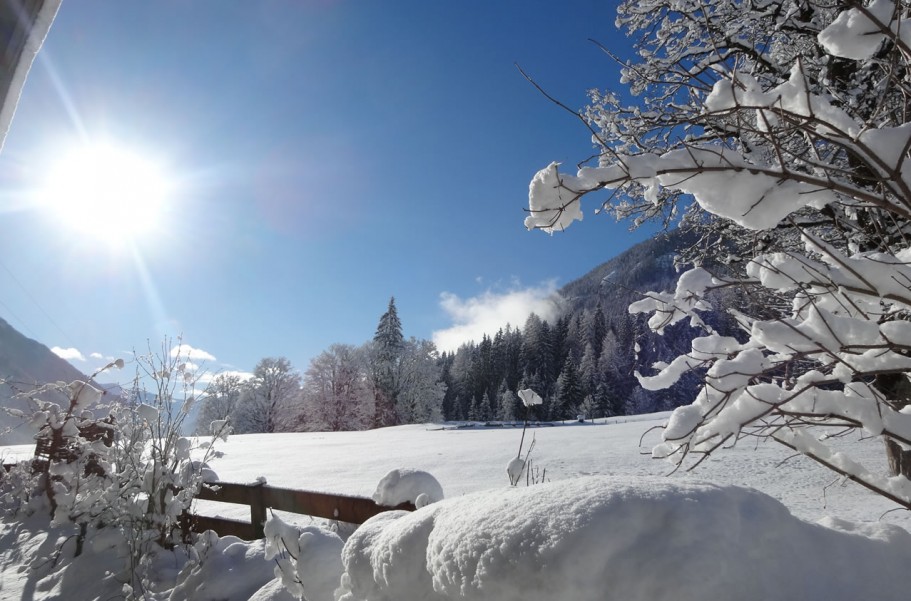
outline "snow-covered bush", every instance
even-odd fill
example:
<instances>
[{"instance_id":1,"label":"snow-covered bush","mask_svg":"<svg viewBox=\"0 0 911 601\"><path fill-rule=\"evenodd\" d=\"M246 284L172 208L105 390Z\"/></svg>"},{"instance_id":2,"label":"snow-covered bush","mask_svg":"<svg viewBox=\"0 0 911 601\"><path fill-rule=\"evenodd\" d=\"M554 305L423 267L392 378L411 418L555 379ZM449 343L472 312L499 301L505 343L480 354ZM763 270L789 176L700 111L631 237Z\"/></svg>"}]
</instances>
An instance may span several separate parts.
<instances>
[{"instance_id":1,"label":"snow-covered bush","mask_svg":"<svg viewBox=\"0 0 911 601\"><path fill-rule=\"evenodd\" d=\"M46 464L27 476L25 466L5 481L2 499L9 509L30 513L43 506L49 508L54 526L74 525L74 555L79 555L86 543L97 549L120 547L128 561L125 570L130 595L142 595L148 583L144 568L158 552L180 543L183 533L181 520L203 482L214 477L205 462L216 454L212 443L228 434L226 422L215 422L211 440L201 441L181 436L182 426L192 406L193 390L199 375L178 351L171 352L166 341L159 353L135 354L137 374L133 391L126 397L104 402L104 392L91 381L49 384L30 393L36 409L29 421L39 428L39 436L53 441L51 447L65 450L54 454ZM68 407L38 398L48 386L67 394ZM85 435L88 423L110 431L101 438ZM120 359L104 368L124 367ZM198 449L197 458L191 460L191 452Z\"/></svg>"},{"instance_id":2,"label":"snow-covered bush","mask_svg":"<svg viewBox=\"0 0 911 601\"><path fill-rule=\"evenodd\" d=\"M274 514L265 524L266 559L274 559L275 563L274 574L293 597L310 601L333 601L334 597L333 593L338 586L342 572L341 553L344 543L338 534L317 526L297 527L286 523Z\"/></svg>"},{"instance_id":3,"label":"snow-covered bush","mask_svg":"<svg viewBox=\"0 0 911 601\"><path fill-rule=\"evenodd\" d=\"M272 514L265 524L266 558L275 560L274 576L282 582L284 589L294 597L308 601L333 601L343 570L341 558L344 541L338 534L317 526L298 527L284 522L279 516ZM390 471L380 480L372 497L378 505L393 507L410 502L419 509L441 501L444 496L442 487L436 478L428 472L409 468L397 468Z\"/></svg>"},{"instance_id":4,"label":"snow-covered bush","mask_svg":"<svg viewBox=\"0 0 911 601\"><path fill-rule=\"evenodd\" d=\"M518 396L525 408L525 412L523 424L523 428L517 455L508 462L506 468L508 478L511 486L516 486L520 480L523 474L528 478L531 471L531 462L530 457L535 445L534 437L528 448L524 457L522 455L525 435L528 427L528 417L531 407L542 405L543 400L533 389L523 389L518 392Z\"/></svg>"},{"instance_id":5,"label":"snow-covered bush","mask_svg":"<svg viewBox=\"0 0 911 601\"><path fill-rule=\"evenodd\" d=\"M540 171L531 182L527 226L553 232L581 219L580 198L596 190L614 191L604 206L623 217L674 219L682 201L692 198L687 221L706 232L707 262L681 275L675 292L650 293L629 311L650 313L649 326L656 332L684 319L706 331L692 342L690 351L639 380L646 389L669 387L689 370L704 374L704 384L692 405L676 410L653 454L683 462L687 456L704 456L745 436L768 437L793 448L907 508L911 508L911 284L911 228L911 116L906 109L911 88L908 3L885 0L839 3L781 0L766 3L674 0L635 0L621 4L617 24L637 39L637 59L623 65L623 82L642 99L634 106L624 106L616 94L592 92L592 103L583 114L601 151L598 165L582 167L575 176L561 173L555 163ZM839 435L852 430L883 437L895 478L832 451L819 433ZM747 305L730 311L740 331L724 333L712 329L701 317L712 309L711 292L739 286Z\"/></svg>"}]
</instances>

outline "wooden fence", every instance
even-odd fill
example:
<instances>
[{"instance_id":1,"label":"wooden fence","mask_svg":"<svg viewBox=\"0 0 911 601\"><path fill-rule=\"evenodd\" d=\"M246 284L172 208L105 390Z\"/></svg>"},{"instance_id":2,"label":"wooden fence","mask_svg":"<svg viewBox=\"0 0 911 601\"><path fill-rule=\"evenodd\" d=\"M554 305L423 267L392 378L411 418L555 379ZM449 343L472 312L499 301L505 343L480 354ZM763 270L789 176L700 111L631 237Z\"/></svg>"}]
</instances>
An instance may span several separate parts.
<instances>
[{"instance_id":1,"label":"wooden fence","mask_svg":"<svg viewBox=\"0 0 911 601\"><path fill-rule=\"evenodd\" d=\"M233 535L246 540L253 540L264 537L263 527L267 517L267 508L271 509L358 524L384 511L397 510L415 511L415 507L411 502L392 507L377 505L372 499L273 487L263 483L245 484L217 482L203 486L196 499L250 506L250 522L192 514L184 515L186 527L195 533L211 529L221 536Z\"/></svg>"},{"instance_id":2,"label":"wooden fence","mask_svg":"<svg viewBox=\"0 0 911 601\"><path fill-rule=\"evenodd\" d=\"M187 513L181 516L181 524L185 530L199 533L208 530L213 530L220 536L233 535L245 540L264 538L264 526L269 508L276 510L357 524L361 524L371 517L385 511L398 510L415 511L413 503L404 503L394 507L377 505L372 499L318 492L273 487L263 483L246 484L215 482L203 486L195 498L199 500L245 505L250 507L250 522L245 521ZM3 464L4 471L9 471L17 464Z\"/></svg>"}]
</instances>

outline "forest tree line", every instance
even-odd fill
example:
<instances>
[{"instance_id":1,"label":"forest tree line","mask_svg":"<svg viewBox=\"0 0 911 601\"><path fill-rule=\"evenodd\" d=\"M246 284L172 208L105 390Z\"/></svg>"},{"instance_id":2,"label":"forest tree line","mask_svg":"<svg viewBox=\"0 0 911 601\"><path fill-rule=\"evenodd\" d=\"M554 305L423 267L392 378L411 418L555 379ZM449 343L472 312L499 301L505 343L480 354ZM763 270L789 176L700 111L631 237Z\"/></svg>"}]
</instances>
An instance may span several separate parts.
<instances>
[{"instance_id":1,"label":"forest tree line","mask_svg":"<svg viewBox=\"0 0 911 601\"><path fill-rule=\"evenodd\" d=\"M600 295L584 294L574 302L564 301L562 314L551 323L532 313L521 328L508 325L480 341L467 343L452 352L439 353L432 341L405 337L393 297L379 322L373 339L362 345L334 344L314 358L303 372L297 371L286 358L264 358L257 364L251 379L228 373L217 375L207 387L202 398L197 430L205 431L212 420L229 419L236 433L355 430L441 420L510 421L527 417L516 392L529 387L541 395L545 404L534 408L528 417L537 420L589 419L670 409L683 404L697 382L695 378L670 391L646 392L639 386L634 374L672 356L688 335L687 326L678 325L659 336L648 331L641 316L631 316L626 310L628 294ZM668 242L648 241L604 265L621 268L627 280L637 267L651 278L667 279L674 269L656 249L664 249ZM578 289L584 278L563 290Z\"/></svg>"}]
</instances>

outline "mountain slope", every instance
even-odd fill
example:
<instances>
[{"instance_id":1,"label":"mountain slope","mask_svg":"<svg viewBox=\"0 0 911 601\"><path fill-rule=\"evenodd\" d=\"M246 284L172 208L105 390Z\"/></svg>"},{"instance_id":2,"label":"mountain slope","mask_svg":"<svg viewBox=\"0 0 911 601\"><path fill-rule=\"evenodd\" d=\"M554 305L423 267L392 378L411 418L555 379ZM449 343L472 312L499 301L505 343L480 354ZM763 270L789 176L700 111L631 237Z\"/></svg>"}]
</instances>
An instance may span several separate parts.
<instances>
[{"instance_id":1,"label":"mountain slope","mask_svg":"<svg viewBox=\"0 0 911 601\"><path fill-rule=\"evenodd\" d=\"M560 292L564 299L567 320L591 324L591 317L600 303L607 333L600 349L597 370L608 396L614 399L614 412L643 413L672 408L692 400L700 380L695 374L687 374L673 389L649 392L640 387L634 373L651 373L655 361L668 361L689 350L690 340L698 333L686 323L679 323L667 328L662 336L651 332L646 324L648 317L644 315L629 315L628 306L641 298L644 292L674 290L679 274L674 265L674 258L679 252L695 243L697 235L672 229L634 246L563 287ZM727 325L714 323L715 327L727 332ZM705 319L715 322L720 318L715 314ZM582 355L579 348L575 354L578 361Z\"/></svg>"},{"instance_id":2,"label":"mountain slope","mask_svg":"<svg viewBox=\"0 0 911 601\"><path fill-rule=\"evenodd\" d=\"M695 236L676 230L661 233L628 249L620 254L596 267L585 275L565 285L559 292L568 303L567 308L571 311L592 310L600 299L606 316L626 314L628 305L639 298L642 292L672 290L678 277L674 265L674 257L680 249L693 243Z\"/></svg>"},{"instance_id":3,"label":"mountain slope","mask_svg":"<svg viewBox=\"0 0 911 601\"><path fill-rule=\"evenodd\" d=\"M9 408L28 410L27 404L22 398L16 398L17 392L31 390L37 385L50 382L62 381L85 380L85 376L66 361L57 356L46 346L21 334L0 317L0 380L4 380L6 384L0 384L0 406ZM11 430L0 435L0 444L17 444L28 443L32 441L35 431L22 423L21 418L15 418L0 410L0 431ZM61 402L62 398L49 397L45 400Z\"/></svg>"}]
</instances>

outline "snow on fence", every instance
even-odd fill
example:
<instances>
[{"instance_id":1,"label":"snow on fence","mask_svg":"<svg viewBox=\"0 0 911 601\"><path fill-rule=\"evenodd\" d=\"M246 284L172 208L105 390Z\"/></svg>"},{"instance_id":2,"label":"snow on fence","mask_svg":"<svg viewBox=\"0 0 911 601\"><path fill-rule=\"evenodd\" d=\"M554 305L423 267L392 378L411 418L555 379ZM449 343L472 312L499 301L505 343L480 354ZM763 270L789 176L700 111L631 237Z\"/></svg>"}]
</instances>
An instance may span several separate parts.
<instances>
[{"instance_id":1,"label":"snow on fence","mask_svg":"<svg viewBox=\"0 0 911 601\"><path fill-rule=\"evenodd\" d=\"M185 513L183 519L186 529L195 532L213 530L220 536L233 535L245 540L264 538L263 528L267 517L266 508L356 524L361 524L371 517L385 511L396 510L415 511L414 504L406 502L393 507L380 505L367 498L273 487L263 483L244 484L221 482L213 482L203 486L195 498L199 500L245 505L250 507L250 522Z\"/></svg>"}]
</instances>

